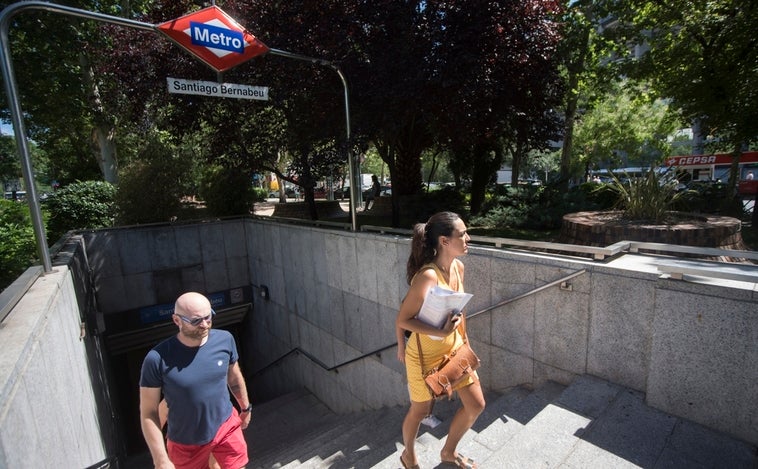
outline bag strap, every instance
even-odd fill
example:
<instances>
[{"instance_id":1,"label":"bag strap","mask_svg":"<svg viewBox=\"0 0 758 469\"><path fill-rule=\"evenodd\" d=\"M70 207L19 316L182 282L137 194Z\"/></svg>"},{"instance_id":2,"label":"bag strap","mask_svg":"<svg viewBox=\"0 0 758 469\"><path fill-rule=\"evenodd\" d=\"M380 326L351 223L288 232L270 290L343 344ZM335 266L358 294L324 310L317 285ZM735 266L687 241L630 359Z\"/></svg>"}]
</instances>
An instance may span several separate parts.
<instances>
[{"instance_id":1,"label":"bag strap","mask_svg":"<svg viewBox=\"0 0 758 469\"><path fill-rule=\"evenodd\" d=\"M467 343L468 341L467 331L466 316L464 313L461 313L461 320L463 328L463 335L462 333L464 343Z\"/></svg>"},{"instance_id":2,"label":"bag strap","mask_svg":"<svg viewBox=\"0 0 758 469\"><path fill-rule=\"evenodd\" d=\"M422 378L424 374L423 359L423 354L420 340L419 333L415 332L412 334L415 334L416 338L418 351L419 355L419 359L421 370Z\"/></svg>"},{"instance_id":3,"label":"bag strap","mask_svg":"<svg viewBox=\"0 0 758 469\"><path fill-rule=\"evenodd\" d=\"M419 359L421 370L422 377L424 375L423 358L423 354L420 339L420 334L416 332L412 333L416 335L417 347L419 355ZM462 313L461 318L463 329L463 343L467 343L468 339L466 327L466 315Z\"/></svg>"}]
</instances>

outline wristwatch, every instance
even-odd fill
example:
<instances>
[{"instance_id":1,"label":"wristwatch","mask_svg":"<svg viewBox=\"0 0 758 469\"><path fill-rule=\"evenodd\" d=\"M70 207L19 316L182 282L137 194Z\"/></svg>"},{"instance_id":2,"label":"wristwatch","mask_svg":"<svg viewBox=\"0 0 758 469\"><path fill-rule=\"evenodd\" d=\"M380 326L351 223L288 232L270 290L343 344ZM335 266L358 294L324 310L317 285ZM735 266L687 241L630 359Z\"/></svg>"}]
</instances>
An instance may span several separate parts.
<instances>
[{"instance_id":1,"label":"wristwatch","mask_svg":"<svg viewBox=\"0 0 758 469\"><path fill-rule=\"evenodd\" d=\"M251 412L253 407L252 403L248 403L250 404L246 407L247 408L241 409L240 413L246 413Z\"/></svg>"}]
</instances>

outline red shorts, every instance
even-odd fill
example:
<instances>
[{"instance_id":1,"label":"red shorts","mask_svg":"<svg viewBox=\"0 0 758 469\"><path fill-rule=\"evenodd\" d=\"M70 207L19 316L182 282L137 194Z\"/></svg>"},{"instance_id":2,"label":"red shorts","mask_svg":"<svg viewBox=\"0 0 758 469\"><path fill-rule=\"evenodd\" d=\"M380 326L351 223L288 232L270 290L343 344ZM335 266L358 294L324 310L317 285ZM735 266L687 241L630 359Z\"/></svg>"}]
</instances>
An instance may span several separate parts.
<instances>
[{"instance_id":1,"label":"red shorts","mask_svg":"<svg viewBox=\"0 0 758 469\"><path fill-rule=\"evenodd\" d=\"M222 424L214 438L209 443L202 445L186 445L173 442L169 439L167 444L168 456L177 469L209 469L209 457L211 452L222 469L239 469L244 467L248 462L247 447L241 427L241 421L237 410L233 408L232 415Z\"/></svg>"}]
</instances>

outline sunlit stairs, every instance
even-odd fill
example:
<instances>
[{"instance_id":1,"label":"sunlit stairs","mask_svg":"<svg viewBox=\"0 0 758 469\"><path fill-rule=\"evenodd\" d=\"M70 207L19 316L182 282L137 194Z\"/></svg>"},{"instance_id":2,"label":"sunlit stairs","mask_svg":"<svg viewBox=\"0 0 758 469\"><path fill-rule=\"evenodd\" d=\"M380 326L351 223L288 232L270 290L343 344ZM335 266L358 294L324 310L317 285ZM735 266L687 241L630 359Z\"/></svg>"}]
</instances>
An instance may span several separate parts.
<instances>
[{"instance_id":1,"label":"sunlit stairs","mask_svg":"<svg viewBox=\"0 0 758 469\"><path fill-rule=\"evenodd\" d=\"M487 394L487 408L460 443L459 452L475 460L481 469L522 468L729 468L758 468L757 447L694 423L661 412L645 405L643 394L590 376L581 376L567 387L550 381L534 390L518 387L501 394ZM338 416L305 390L300 390L254 407L251 426L246 432L250 457L249 468L399 468L402 449L401 426L407 407L395 407ZM420 468L452 467L440 464L439 454L451 419L461 402L442 400L435 405L434 414L443 421L434 429L422 426L416 444Z\"/></svg>"}]
</instances>

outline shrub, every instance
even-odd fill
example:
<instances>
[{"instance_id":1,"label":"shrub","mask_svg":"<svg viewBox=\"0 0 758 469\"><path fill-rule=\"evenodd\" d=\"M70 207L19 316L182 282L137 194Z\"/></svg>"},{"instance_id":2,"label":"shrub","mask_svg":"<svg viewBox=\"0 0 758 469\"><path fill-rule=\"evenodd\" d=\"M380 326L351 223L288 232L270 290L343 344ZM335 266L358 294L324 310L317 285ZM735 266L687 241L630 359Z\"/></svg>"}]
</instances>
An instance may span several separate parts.
<instances>
[{"instance_id":1,"label":"shrub","mask_svg":"<svg viewBox=\"0 0 758 469\"><path fill-rule=\"evenodd\" d=\"M468 218L468 213L465 196L455 187L446 187L430 192L424 192L410 196L402 197L400 203L403 219L409 220L412 223L425 222L435 213L442 211L450 211L459 214L464 220Z\"/></svg>"},{"instance_id":2,"label":"shrub","mask_svg":"<svg viewBox=\"0 0 758 469\"><path fill-rule=\"evenodd\" d=\"M613 208L617 200L617 195L610 184L604 183L599 184L592 182L587 182L573 188L572 188L570 192L576 192L580 193L587 207L594 207L592 208L587 208L587 210L604 210Z\"/></svg>"},{"instance_id":3,"label":"shrub","mask_svg":"<svg viewBox=\"0 0 758 469\"><path fill-rule=\"evenodd\" d=\"M215 216L223 216L246 215L250 213L256 195L249 176L246 171L238 169L217 166L207 171L201 184L200 196L205 202L209 213Z\"/></svg>"},{"instance_id":4,"label":"shrub","mask_svg":"<svg viewBox=\"0 0 758 469\"><path fill-rule=\"evenodd\" d=\"M0 271L0 291L4 289L9 285L22 273L37 260L36 244L30 216L29 208L27 204L0 199L0 263L3 267Z\"/></svg>"},{"instance_id":5,"label":"shrub","mask_svg":"<svg viewBox=\"0 0 758 469\"><path fill-rule=\"evenodd\" d=\"M48 242L53 243L70 230L81 229L100 228L113 226L115 207L115 187L109 183L102 181L80 181L61 188L48 197L43 204L49 215L49 220L47 226L47 234Z\"/></svg>"},{"instance_id":6,"label":"shrub","mask_svg":"<svg viewBox=\"0 0 758 469\"><path fill-rule=\"evenodd\" d=\"M168 142L168 137L157 131L152 131L147 137L143 148L139 150L139 159L120 170L117 198L118 211L117 222L123 225L162 222L170 221L179 215L181 208L181 198L191 184L192 162L187 162L188 158L180 156L177 147Z\"/></svg>"},{"instance_id":7,"label":"shrub","mask_svg":"<svg viewBox=\"0 0 758 469\"><path fill-rule=\"evenodd\" d=\"M685 192L677 192L675 184L661 179L655 169L651 168L644 177L631 178L623 182L612 172L613 183L608 186L616 195L617 199L615 208L624 211L624 217L633 220L649 220L659 223L664 222L667 216L678 202L684 196Z\"/></svg>"},{"instance_id":8,"label":"shrub","mask_svg":"<svg viewBox=\"0 0 758 469\"><path fill-rule=\"evenodd\" d=\"M267 189L259 187L255 187L253 190L254 194L254 201L256 202L260 202L264 201L268 198L268 194L269 192Z\"/></svg>"},{"instance_id":9,"label":"shrub","mask_svg":"<svg viewBox=\"0 0 758 469\"><path fill-rule=\"evenodd\" d=\"M137 161L124 168L120 171L120 180L116 199L118 210L117 220L120 225L127 225L169 221L173 217L177 216L181 206L180 195L177 185L176 171L169 169L166 173L157 168L164 165L155 162Z\"/></svg>"},{"instance_id":10,"label":"shrub","mask_svg":"<svg viewBox=\"0 0 758 469\"><path fill-rule=\"evenodd\" d=\"M492 196L487 198L479 215L471 219L472 225L490 228L520 228L538 230L554 229L561 226L563 216L568 213L590 210L597 210L610 207L615 199L606 194L592 192L596 185L590 184L584 184L572 188L567 192L563 191L557 184L549 184L540 186L497 186Z\"/></svg>"},{"instance_id":11,"label":"shrub","mask_svg":"<svg viewBox=\"0 0 758 469\"><path fill-rule=\"evenodd\" d=\"M492 197L487 197L478 216L471 217L471 225L487 227L524 227L527 223L530 211L534 210L538 203L538 195L542 188L505 186L497 186Z\"/></svg>"},{"instance_id":12,"label":"shrub","mask_svg":"<svg viewBox=\"0 0 758 469\"><path fill-rule=\"evenodd\" d=\"M738 197L734 197L733 192L726 183L719 181L694 181L688 185L688 190L684 191L672 204L672 209L681 211L685 211L709 213L721 213L725 215L743 219L749 219L750 215L745 209L741 201Z\"/></svg>"}]
</instances>

